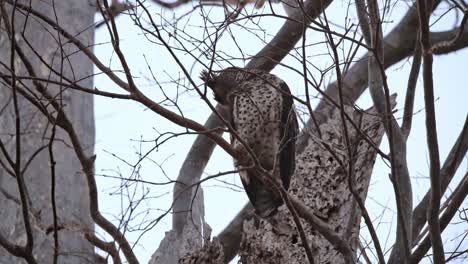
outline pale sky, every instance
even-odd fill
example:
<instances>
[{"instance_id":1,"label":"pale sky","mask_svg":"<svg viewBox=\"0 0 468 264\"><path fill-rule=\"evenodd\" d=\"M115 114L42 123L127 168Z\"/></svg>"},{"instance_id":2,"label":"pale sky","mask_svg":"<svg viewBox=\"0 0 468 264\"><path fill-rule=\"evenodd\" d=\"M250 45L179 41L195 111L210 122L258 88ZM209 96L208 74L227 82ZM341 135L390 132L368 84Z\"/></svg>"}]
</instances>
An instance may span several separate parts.
<instances>
[{"instance_id":1,"label":"pale sky","mask_svg":"<svg viewBox=\"0 0 468 264\"><path fill-rule=\"evenodd\" d=\"M111 176L138 177L143 180L159 183L175 179L195 136L182 136L170 140L151 153L134 172L126 162L134 164L139 160L139 155L154 147L154 140L163 132L182 132L183 130L136 103L122 100L95 97L97 173ZM169 81L184 77L181 71L162 46L149 42L128 16L122 15L117 19L122 48L134 75L138 86L156 101L163 99L159 86L153 81L145 59L168 97L174 98L179 91L178 104L186 116L203 124L210 113L209 109L193 90L187 92L185 87L178 87ZM435 88L438 136L442 163L461 129L468 111L467 101L468 95L468 76L467 72L468 48L450 55L434 57L434 84ZM147 198L133 214L137 217L130 222L134 229L142 221L152 221L169 209L171 203L173 185L131 185L123 198L115 191L120 184L118 179L98 177L100 206L106 217L116 223L122 208L127 208L128 197L140 198L143 193ZM212 227L214 236L219 233L247 201L237 175L229 175L204 183L206 221ZM373 219L376 219L378 235L385 250L390 249L395 231L396 214L392 188L388 176L389 170L379 158L375 167L366 205ZM423 92L421 76L418 82L415 111L422 110L414 116L411 134L408 140L408 162L413 185L415 206L429 187L428 174L429 161L426 146ZM233 26L237 47L227 34L223 36L217 47L220 52L238 55L239 46L246 55L253 55L263 47L262 41L251 32L246 32L238 26ZM141 238L135 251L142 264L146 263L159 244L165 232L171 230L171 215L168 215ZM405 60L387 70L388 82L392 93L398 93L397 117L402 116L402 109L411 60ZM103 27L96 31L95 53L100 59L118 69L118 59L112 52L107 30ZM205 176L232 169L232 158L217 147L205 171ZM179 21L179 29L184 28L185 34L197 34L197 38L201 38L203 22L199 10ZM296 95L303 95L302 77L278 65L272 72L285 80ZM313 64L319 67L330 66L331 62L324 45L315 45L307 49ZM261 38L270 39L284 22L280 19L264 17L258 21L259 26L267 30L265 34L256 32ZM327 9L327 17L336 24L344 24L347 5L339 0ZM192 56L177 52L186 68L191 70L192 76L199 85L198 75L202 67L194 62ZM385 24L384 29L387 33L404 13L407 4L398 2L391 10L392 20ZM95 77L95 86L100 90L123 92L102 75ZM444 239L453 238L454 230L459 234L468 229L466 222L444 232ZM446 18L434 25L431 30L445 30L452 27L454 19ZM309 45L323 40L323 34L310 31L307 36ZM364 109L372 104L366 92L356 104ZM223 15L221 8L213 8L209 17L219 22ZM301 65L290 56L282 62L301 70ZM459 170L455 183L467 170L466 158ZM353 5L349 11L348 23L356 23ZM126 235L132 243L142 232L133 232ZM327 76L326 83L334 80L336 76L332 73ZM177 10L177 15L186 12L189 7L183 7ZM171 12L167 11L163 13L166 19L172 18ZM237 66L243 66L243 62L238 60L231 62ZM387 153L386 140L381 147ZM160 8L153 8L153 14L159 13ZM360 234L368 239L366 229ZM279 13L283 9L279 6L274 6ZM245 26L257 29L252 23ZM150 141L140 144L140 139ZM247 10L251 11L253 6L248 6ZM210 7L203 10L208 13ZM168 107L175 112L175 107ZM463 248L468 248L466 241ZM191 43L185 43L189 48ZM175 45L174 40L169 43Z\"/></svg>"}]
</instances>

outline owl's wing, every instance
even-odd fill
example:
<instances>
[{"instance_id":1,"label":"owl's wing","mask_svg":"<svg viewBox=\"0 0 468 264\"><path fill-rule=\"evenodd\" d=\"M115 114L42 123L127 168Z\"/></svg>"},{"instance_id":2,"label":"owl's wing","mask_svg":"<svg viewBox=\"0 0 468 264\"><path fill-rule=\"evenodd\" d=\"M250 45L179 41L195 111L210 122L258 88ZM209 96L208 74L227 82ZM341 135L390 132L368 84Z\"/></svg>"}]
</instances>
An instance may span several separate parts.
<instances>
[{"instance_id":1,"label":"owl's wing","mask_svg":"<svg viewBox=\"0 0 468 264\"><path fill-rule=\"evenodd\" d=\"M293 99L290 92L289 88L285 82L280 81L280 87L282 91L282 100L281 127L281 132L282 138L280 146L280 154L279 158L281 181L282 179L283 187L287 190L289 187L291 177L294 172L295 168L295 145L296 139L298 132L298 127L297 118L294 110L293 103Z\"/></svg>"}]
</instances>

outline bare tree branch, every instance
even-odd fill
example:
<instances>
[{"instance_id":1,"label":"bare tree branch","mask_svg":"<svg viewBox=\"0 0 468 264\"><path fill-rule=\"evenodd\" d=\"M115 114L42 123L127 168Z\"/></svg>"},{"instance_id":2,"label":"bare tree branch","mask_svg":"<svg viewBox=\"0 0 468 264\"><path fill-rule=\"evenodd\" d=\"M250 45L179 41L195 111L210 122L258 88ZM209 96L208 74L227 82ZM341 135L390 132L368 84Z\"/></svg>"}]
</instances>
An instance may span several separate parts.
<instances>
[{"instance_id":1,"label":"bare tree branch","mask_svg":"<svg viewBox=\"0 0 468 264\"><path fill-rule=\"evenodd\" d=\"M460 206L468 195L468 174L465 174L460 185L458 185L452 197L452 198L444 212L440 218L440 230L442 231L446 228L457 211L459 210ZM415 264L419 263L422 258L423 258L432 245L430 236L427 236L414 251L411 257L411 264Z\"/></svg>"},{"instance_id":2,"label":"bare tree branch","mask_svg":"<svg viewBox=\"0 0 468 264\"><path fill-rule=\"evenodd\" d=\"M21 144L21 125L19 108L18 103L18 89L16 85L15 71L15 61L17 48L15 26L16 0L13 6L11 18L8 17L3 1L0 5L2 15L2 19L9 38L10 38L10 66L12 74L12 83L11 87L12 89L14 110L15 122L15 141L16 147L15 152L14 171L20 196L23 221L26 233L26 243L20 250L22 254L21 255L28 263L35 264L36 262L35 258L33 255L34 241L32 229L29 216L29 204L26 192L26 187L21 168L21 155L22 151ZM17 248L10 245L10 249ZM2 244L9 245L4 243Z\"/></svg>"},{"instance_id":3,"label":"bare tree branch","mask_svg":"<svg viewBox=\"0 0 468 264\"><path fill-rule=\"evenodd\" d=\"M399 258L399 262L404 263L409 259L411 239L411 222L410 222L412 210L412 189L406 159L406 140L401 130L391 112L391 108L389 102L389 88L387 84L384 68L382 64L384 60L383 53L383 39L381 23L377 1L370 0L368 1L370 36L373 53L369 58L369 63L368 67L369 75L369 88L372 99L382 119L387 135L389 142L391 161L391 178L394 190L398 216L396 246L393 251L400 253L391 255L389 262L392 262L392 256Z\"/></svg>"},{"instance_id":4,"label":"bare tree branch","mask_svg":"<svg viewBox=\"0 0 468 264\"><path fill-rule=\"evenodd\" d=\"M255 55L251 61L247 64L247 68L255 68L264 70L269 72L291 51L300 39L301 39L304 25L303 23L299 23L295 20L287 20L272 40L260 51ZM321 1L306 1L304 6L305 14L308 19L306 23L309 24L317 17L328 7L332 0L325 0Z\"/></svg>"},{"instance_id":5,"label":"bare tree branch","mask_svg":"<svg viewBox=\"0 0 468 264\"><path fill-rule=\"evenodd\" d=\"M414 47L417 35L413 33L417 30L418 15L414 4L409 9L401 20L389 34L382 40L383 44L383 65L386 69L403 59L411 55L414 51ZM367 71L369 54L365 54L349 69L343 77L344 93L345 104L353 104L365 90L368 84L368 78ZM333 109L334 105L327 100L321 100L315 111L315 115L318 122L322 123ZM325 92L333 101L338 101L338 87L336 81L328 86ZM431 35L431 38L434 44L452 38L453 31L441 33L431 33L439 36ZM304 131L298 142L299 152L309 138L308 133ZM468 33L465 29L464 34L464 39L458 42L458 45L468 46ZM310 119L307 123L306 128L313 129ZM457 49L454 46L452 51ZM437 4L441 0L436 0Z\"/></svg>"},{"instance_id":6,"label":"bare tree branch","mask_svg":"<svg viewBox=\"0 0 468 264\"><path fill-rule=\"evenodd\" d=\"M366 1L364 0L356 0L356 12L361 30L362 33L366 44L370 46L371 40L370 30L369 24L370 26L368 11L367 12Z\"/></svg>"},{"instance_id":7,"label":"bare tree branch","mask_svg":"<svg viewBox=\"0 0 468 264\"><path fill-rule=\"evenodd\" d=\"M25 253L24 247L12 244L4 237L0 233L0 245L4 248L11 254L17 257L23 258L29 263L37 263L32 255L28 255L26 251Z\"/></svg>"},{"instance_id":8,"label":"bare tree branch","mask_svg":"<svg viewBox=\"0 0 468 264\"><path fill-rule=\"evenodd\" d=\"M441 194L445 193L450 183L454 176L457 169L463 160L468 150L468 116L465 120L464 126L452 148L447 157L443 165L440 173L441 177ZM429 205L430 195L431 195L429 190L424 197L415 208L413 211L413 215L412 219L413 225L413 237L416 238L420 233L427 220L427 216L426 212Z\"/></svg>"},{"instance_id":9,"label":"bare tree branch","mask_svg":"<svg viewBox=\"0 0 468 264\"><path fill-rule=\"evenodd\" d=\"M113 263L116 264L121 264L121 260L118 252L113 242L106 242L98 238L94 233L89 233L89 232L84 235L87 240L93 244L93 245L109 254L112 258Z\"/></svg>"},{"instance_id":10,"label":"bare tree branch","mask_svg":"<svg viewBox=\"0 0 468 264\"><path fill-rule=\"evenodd\" d=\"M372 47L372 42L371 23L369 20L370 15L366 15L371 12L367 12L366 4L364 0L356 0L356 10L358 15L360 27L367 45ZM378 237L366 209L362 201L358 201L364 218L376 250L379 261L381 264L385 263L385 259L383 253ZM340 80L337 78L339 88L339 92L340 102L344 101L343 100L341 84ZM376 20L375 14L371 14L374 16L371 20ZM370 7L373 5L369 5L369 9ZM378 19L378 13L377 15L377 21ZM375 23L376 21L372 22Z\"/></svg>"},{"instance_id":11,"label":"bare tree branch","mask_svg":"<svg viewBox=\"0 0 468 264\"><path fill-rule=\"evenodd\" d=\"M442 42L432 46L431 49L432 53L435 53L442 52L445 50L449 49L454 46L459 42L462 40L463 33L468 20L468 10L466 10L465 9L463 18L462 18L460 26L453 39L446 41Z\"/></svg>"},{"instance_id":12,"label":"bare tree branch","mask_svg":"<svg viewBox=\"0 0 468 264\"><path fill-rule=\"evenodd\" d=\"M411 131L413 112L416 87L416 86L420 70L421 62L421 46L419 40L417 40L414 50L412 66L410 71L406 93L405 100L403 116L403 120L401 128L403 133L407 139Z\"/></svg>"},{"instance_id":13,"label":"bare tree branch","mask_svg":"<svg viewBox=\"0 0 468 264\"><path fill-rule=\"evenodd\" d=\"M440 166L439 148L437 136L434 100L433 73L432 71L433 57L431 50L429 26L429 19L432 7L432 1L417 0L419 17L420 33L423 61L424 98L425 103L427 143L429 152L430 166L430 181L431 185L429 205L427 209L429 232L432 245L434 263L439 264L445 263L444 249L442 241L438 215L440 206L441 193Z\"/></svg>"}]
</instances>

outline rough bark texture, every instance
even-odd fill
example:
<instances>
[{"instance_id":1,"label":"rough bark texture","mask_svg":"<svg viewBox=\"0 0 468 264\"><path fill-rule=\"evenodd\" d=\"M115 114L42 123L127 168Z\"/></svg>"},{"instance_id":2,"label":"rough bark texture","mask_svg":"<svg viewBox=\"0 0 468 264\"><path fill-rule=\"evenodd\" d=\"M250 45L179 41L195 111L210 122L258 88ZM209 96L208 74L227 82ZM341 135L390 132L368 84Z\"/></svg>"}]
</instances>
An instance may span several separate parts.
<instances>
[{"instance_id":1,"label":"rough bark texture","mask_svg":"<svg viewBox=\"0 0 468 264\"><path fill-rule=\"evenodd\" d=\"M213 241L206 241L205 245L199 251L194 254L187 255L179 260L179 264L225 264L224 260L223 249L222 245L217 238L214 238Z\"/></svg>"},{"instance_id":2,"label":"rough bark texture","mask_svg":"<svg viewBox=\"0 0 468 264\"><path fill-rule=\"evenodd\" d=\"M94 263L94 248L79 234L84 230L93 230L93 224L90 217L87 184L81 173L81 167L69 143L68 136L57 127L56 140L53 145L56 177L56 194L58 225L64 228L59 231L59 263ZM46 146L34 159L26 170L24 176L30 202L30 214L34 232L34 255L38 263L52 263L53 251L53 232L46 234L46 229L53 227L53 218L51 204L51 170L49 153ZM23 14L15 11L15 23L17 43L33 66L38 77L59 81L59 77L47 68L27 45L27 41L41 57L59 72L62 59L58 35L55 30L40 23L32 17L25 18ZM26 4L31 4L33 8L55 20L56 14L60 25L77 36L85 44L92 47L94 39L94 31L93 24L95 9L88 1L63 0L55 1L55 16L52 0L44 1L17 1ZM0 233L14 243L23 246L26 239L16 180L1 167L0 172L0 220ZM21 119L21 163L23 167L35 151L49 144L52 125L35 107L20 96L18 100ZM90 156L94 153L94 141L95 135L94 124L93 99L91 95L63 89L61 96L64 109L72 121L84 147ZM63 64L63 75L85 87L93 87L93 64L71 45L62 43L64 55ZM0 114L0 138L6 146L11 156L15 155L15 118L13 109L11 88L1 83L0 88L0 106L3 110ZM2 25L0 36L0 61L8 65L10 60L10 41ZM0 246L0 263L24 263L21 259L13 257ZM20 58L15 56L16 76L29 76ZM50 93L59 98L60 90L58 86L44 83ZM0 65L0 73L8 75L12 75L6 68ZM25 81L28 89L35 91L31 82ZM11 6L6 5L7 11L12 11ZM21 34L24 28L24 39ZM12 12L7 13L11 18ZM6 157L1 156L4 162Z\"/></svg>"},{"instance_id":3,"label":"rough bark texture","mask_svg":"<svg viewBox=\"0 0 468 264\"><path fill-rule=\"evenodd\" d=\"M361 214L349 188L346 170L339 165L335 158L325 146L334 151L343 164L347 164L348 157L345 143L342 133L342 125L339 115L340 110L336 109L326 123L321 125L322 139L315 135L311 135L305 150L297 157L296 172L292 180L289 192L308 205L313 212L328 223L345 241L349 241L351 247L356 250L359 240L359 227ZM279 232L266 221L254 219L244 222L243 237L239 254L243 263L308 263L305 253L288 209L283 205L275 217L278 222L288 226L293 232L286 234ZM373 166L376 156L376 152L371 145L366 142L356 130L351 129L349 134L354 154L355 169L353 182L354 187L361 199L365 199ZM314 253L315 263L346 263L342 257L326 239L311 228L308 224L303 221L305 233ZM378 146L383 136L383 127L374 109L360 113L347 106L346 111L365 134Z\"/></svg>"}]
</instances>

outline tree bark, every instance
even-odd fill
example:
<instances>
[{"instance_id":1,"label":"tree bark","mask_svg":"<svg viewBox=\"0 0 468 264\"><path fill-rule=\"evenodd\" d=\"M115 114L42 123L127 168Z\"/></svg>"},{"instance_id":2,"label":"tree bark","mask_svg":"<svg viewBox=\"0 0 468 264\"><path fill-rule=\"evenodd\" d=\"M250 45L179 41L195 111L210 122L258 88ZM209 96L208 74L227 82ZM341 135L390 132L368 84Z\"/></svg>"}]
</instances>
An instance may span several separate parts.
<instances>
[{"instance_id":1,"label":"tree bark","mask_svg":"<svg viewBox=\"0 0 468 264\"><path fill-rule=\"evenodd\" d=\"M203 246L205 240L208 244L206 245L219 245L215 242L211 243L209 240L211 233L211 228L204 222L204 206L203 191L201 187L194 191L195 198L191 201L189 206L190 212L186 214L185 222L181 230L172 229L166 233L164 238L160 243L158 248L152 256L148 264L167 263L177 263L182 256L199 249ZM221 250L214 250L217 256L210 259L215 262L208 262L211 263L216 263L215 260L219 258L223 259L222 248L216 246ZM183 262L187 264L193 262ZM195 262L199 264L204 262Z\"/></svg>"},{"instance_id":2,"label":"tree bark","mask_svg":"<svg viewBox=\"0 0 468 264\"><path fill-rule=\"evenodd\" d=\"M54 255L54 219L52 211L51 172L55 172L55 192L59 246L58 250L58 263L94 263L94 247L82 237L82 232L94 232L94 227L90 216L87 184L82 174L81 166L65 132L52 125L49 120L24 98L18 95L21 139L20 162L27 191L34 245L33 254L38 263L52 263ZM93 64L73 45L68 44L54 29L19 11L13 12L12 6L5 3L6 15L10 20L14 16L14 28L17 47L22 50L38 77L60 82L61 75L86 87L93 87ZM93 25L95 10L94 2L66 0L56 1L17 1L31 7L52 19L91 48L94 42L94 29ZM72 122L87 154L92 157L94 151L95 130L94 125L93 99L92 95L71 90L44 82L48 92L56 97ZM3 166L0 170L0 203L3 207L0 211L0 234L16 245L24 245L26 236L16 180ZM16 149L15 115L12 100L12 89L3 79L0 88L0 105L2 109L0 116L0 138L11 156L15 157ZM12 72L8 68L11 56L11 41L3 23L0 35L0 61L6 63L0 67L0 74L11 76ZM14 56L15 75L19 77L29 75L22 58L16 52ZM0 263L24 263L21 259L13 256L0 247ZM38 95L30 80L18 79L16 85ZM56 128L55 140L51 142L51 133ZM5 156L1 155L2 164L7 164ZM40 98L44 105L48 105L44 98ZM48 65L52 66L56 73L51 70ZM52 109L47 109L55 116ZM52 151L52 155L48 152L49 147Z\"/></svg>"}]
</instances>

